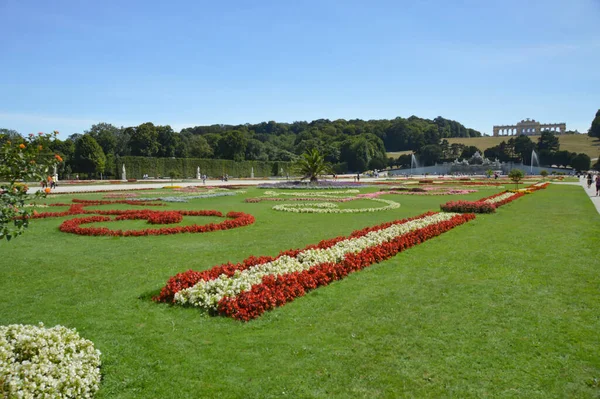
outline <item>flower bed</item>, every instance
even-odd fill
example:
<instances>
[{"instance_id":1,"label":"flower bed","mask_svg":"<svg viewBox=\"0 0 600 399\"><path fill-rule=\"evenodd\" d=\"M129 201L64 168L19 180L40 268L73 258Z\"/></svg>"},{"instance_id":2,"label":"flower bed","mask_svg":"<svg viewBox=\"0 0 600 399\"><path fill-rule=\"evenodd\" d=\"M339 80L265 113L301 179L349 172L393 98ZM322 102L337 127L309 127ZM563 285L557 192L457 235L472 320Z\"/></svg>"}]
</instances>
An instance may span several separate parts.
<instances>
[{"instance_id":1,"label":"flower bed","mask_svg":"<svg viewBox=\"0 0 600 399\"><path fill-rule=\"evenodd\" d=\"M102 222L108 222L121 220L152 219L158 220L164 217L169 220L172 220L179 217L161 216L156 214L166 214L177 213L181 216L208 216L223 217L222 213L214 210L202 211L169 211L165 212L145 210L140 211L134 210L125 211L118 210L95 212L104 215L118 215L113 219L107 216L94 216L82 218L76 218L64 221L58 229L63 232L81 235L96 236L137 236L166 235L186 233L202 233L221 230L225 230L249 225L255 223L255 218L251 215L240 212L230 212L225 216L230 219L219 223L212 223L205 225L192 225L136 230L114 230L104 227L79 227L83 224Z\"/></svg>"},{"instance_id":2,"label":"flower bed","mask_svg":"<svg viewBox=\"0 0 600 399\"><path fill-rule=\"evenodd\" d=\"M310 184L307 182L293 181L289 181L273 183L268 183L260 184L256 187L263 189L307 189L311 190L316 189L350 189L360 187L365 187L358 182L332 181L320 180L315 184Z\"/></svg>"},{"instance_id":3,"label":"flower bed","mask_svg":"<svg viewBox=\"0 0 600 399\"><path fill-rule=\"evenodd\" d=\"M180 212L170 211L164 212L155 212L151 214L148 218L148 223L153 224L175 224L180 222L183 220L183 216Z\"/></svg>"},{"instance_id":4,"label":"flower bed","mask_svg":"<svg viewBox=\"0 0 600 399\"><path fill-rule=\"evenodd\" d=\"M265 311L284 304L312 289L342 278L350 273L389 258L406 249L474 218L472 214L427 213L415 218L392 222L354 232L348 237L341 237L321 242L315 246L310 246L302 250L291 250L281 253L277 258L265 257L258 258L252 257L237 265L222 265L204 272L189 271L172 277L155 300L197 306L213 313L218 313L246 321L259 316Z\"/></svg>"},{"instance_id":5,"label":"flower bed","mask_svg":"<svg viewBox=\"0 0 600 399\"><path fill-rule=\"evenodd\" d=\"M495 205L495 207L501 206L518 198L522 197L525 194L521 192L515 193L503 192L481 199L481 201Z\"/></svg>"},{"instance_id":6,"label":"flower bed","mask_svg":"<svg viewBox=\"0 0 600 399\"><path fill-rule=\"evenodd\" d=\"M451 201L439 206L444 212L458 212L462 213L466 212L479 213L495 213L496 208L523 196L525 192L510 192L506 191L475 201Z\"/></svg>"},{"instance_id":7,"label":"flower bed","mask_svg":"<svg viewBox=\"0 0 600 399\"><path fill-rule=\"evenodd\" d=\"M363 199L387 204L386 206L378 208L355 208L339 209L337 205L331 202L311 203L288 204L276 205L271 209L281 211L299 213L359 213L383 211L393 209L399 208L400 204L396 202L388 200L375 198L354 198L357 199Z\"/></svg>"},{"instance_id":8,"label":"flower bed","mask_svg":"<svg viewBox=\"0 0 600 399\"><path fill-rule=\"evenodd\" d=\"M446 203L439 206L445 212L472 213L493 213L496 211L496 207L494 204L481 201L450 201Z\"/></svg>"},{"instance_id":9,"label":"flower bed","mask_svg":"<svg viewBox=\"0 0 600 399\"><path fill-rule=\"evenodd\" d=\"M234 196L241 191L236 192L225 192L209 193L191 196L187 196L173 197L175 196L165 197L142 198L131 200L134 201L159 201L168 202L187 203L189 200L207 198L213 198L227 196Z\"/></svg>"},{"instance_id":10,"label":"flower bed","mask_svg":"<svg viewBox=\"0 0 600 399\"><path fill-rule=\"evenodd\" d=\"M16 325L0 326L0 396L8 398L91 398L98 391L101 378L100 369L100 353L91 341L81 338L77 332L62 326L47 328L41 322L38 326L26 325Z\"/></svg>"}]
</instances>

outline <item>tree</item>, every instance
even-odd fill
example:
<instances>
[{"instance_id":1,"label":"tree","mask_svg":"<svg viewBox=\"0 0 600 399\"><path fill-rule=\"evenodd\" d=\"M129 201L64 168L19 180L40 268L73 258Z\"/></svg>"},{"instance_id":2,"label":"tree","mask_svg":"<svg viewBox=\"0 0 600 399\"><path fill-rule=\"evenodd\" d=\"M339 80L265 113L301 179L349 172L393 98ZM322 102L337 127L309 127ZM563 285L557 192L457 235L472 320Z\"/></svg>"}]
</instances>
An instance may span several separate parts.
<instances>
[{"instance_id":1,"label":"tree","mask_svg":"<svg viewBox=\"0 0 600 399\"><path fill-rule=\"evenodd\" d=\"M589 130L588 131L588 135L591 137L596 137L600 138L600 108L597 112Z\"/></svg>"},{"instance_id":2,"label":"tree","mask_svg":"<svg viewBox=\"0 0 600 399\"><path fill-rule=\"evenodd\" d=\"M516 188L518 189L518 185L521 180L522 180L524 176L523 172L519 169L512 169L509 173L508 177L516 184Z\"/></svg>"},{"instance_id":3,"label":"tree","mask_svg":"<svg viewBox=\"0 0 600 399\"><path fill-rule=\"evenodd\" d=\"M171 186L173 186L173 184L174 180L179 178L181 177L180 173L177 169L173 169L169 171L169 175L171 182Z\"/></svg>"},{"instance_id":4,"label":"tree","mask_svg":"<svg viewBox=\"0 0 600 399\"><path fill-rule=\"evenodd\" d=\"M420 161L423 165L428 166L432 165L441 159L442 155L442 148L438 145L427 145L422 147L421 147L417 153Z\"/></svg>"},{"instance_id":5,"label":"tree","mask_svg":"<svg viewBox=\"0 0 600 399\"><path fill-rule=\"evenodd\" d=\"M531 162L531 156L534 149L535 145L532 141L529 136L523 135L519 135L514 141L514 153L520 158L523 163L528 164Z\"/></svg>"},{"instance_id":6,"label":"tree","mask_svg":"<svg viewBox=\"0 0 600 399\"><path fill-rule=\"evenodd\" d=\"M546 170L542 170L541 169L540 174L543 178L546 178L548 176L548 172Z\"/></svg>"},{"instance_id":7,"label":"tree","mask_svg":"<svg viewBox=\"0 0 600 399\"><path fill-rule=\"evenodd\" d=\"M469 159L477 152L479 152L481 155L481 151L475 146L467 146L466 148L465 146L460 156L461 158L465 159Z\"/></svg>"},{"instance_id":8,"label":"tree","mask_svg":"<svg viewBox=\"0 0 600 399\"><path fill-rule=\"evenodd\" d=\"M586 171L590 169L591 160L589 156L587 154L583 153L579 153L574 157L573 158L571 162L571 165L575 170L580 171Z\"/></svg>"},{"instance_id":9,"label":"tree","mask_svg":"<svg viewBox=\"0 0 600 399\"><path fill-rule=\"evenodd\" d=\"M295 169L303 176L302 180L308 178L311 183L316 183L320 175L331 173L331 166L325 162L324 156L321 155L318 150L314 149L303 154L302 154L295 164Z\"/></svg>"},{"instance_id":10,"label":"tree","mask_svg":"<svg viewBox=\"0 0 600 399\"><path fill-rule=\"evenodd\" d=\"M120 129L108 123L101 122L92 126L86 133L92 136L97 142L101 147L105 155L114 154L117 146Z\"/></svg>"},{"instance_id":11,"label":"tree","mask_svg":"<svg viewBox=\"0 0 600 399\"><path fill-rule=\"evenodd\" d=\"M156 126L158 145L159 143L157 154L155 154L159 157L175 157L175 156L180 138L179 134L175 133L169 124L165 126Z\"/></svg>"},{"instance_id":12,"label":"tree","mask_svg":"<svg viewBox=\"0 0 600 399\"><path fill-rule=\"evenodd\" d=\"M0 181L6 182L0 185L0 240L4 239L8 241L24 232L29 225L29 221L34 211L30 208L24 208L25 203L34 198L44 197L45 192L37 191L33 197L27 194L28 187L25 182L45 180L55 165L63 160L58 154L53 154L50 150L52 141L59 132L52 134L46 134L40 133L37 137L32 134L26 139L18 135L0 134Z\"/></svg>"},{"instance_id":13,"label":"tree","mask_svg":"<svg viewBox=\"0 0 600 399\"><path fill-rule=\"evenodd\" d=\"M190 157L197 158L212 158L214 154L213 150L207 141L204 136L196 135L192 135L188 140L187 150Z\"/></svg>"},{"instance_id":14,"label":"tree","mask_svg":"<svg viewBox=\"0 0 600 399\"><path fill-rule=\"evenodd\" d=\"M130 145L132 155L151 157L157 154L159 145L158 140L158 133L153 123L148 122L140 125L137 128L127 131L131 134L129 142L129 147Z\"/></svg>"},{"instance_id":15,"label":"tree","mask_svg":"<svg viewBox=\"0 0 600 399\"><path fill-rule=\"evenodd\" d=\"M75 144L74 162L78 171L89 173L100 173L104 172L106 161L106 157L100 146L91 135L85 134Z\"/></svg>"},{"instance_id":16,"label":"tree","mask_svg":"<svg viewBox=\"0 0 600 399\"><path fill-rule=\"evenodd\" d=\"M235 130L222 135L218 142L218 154L220 158L226 159L230 159L236 161L243 161L245 158L245 153L247 145L247 138L241 131Z\"/></svg>"},{"instance_id":17,"label":"tree","mask_svg":"<svg viewBox=\"0 0 600 399\"><path fill-rule=\"evenodd\" d=\"M545 150L552 151L558 151L560 147L559 140L552 132L547 130L542 132L540 137L539 137L537 146L539 151Z\"/></svg>"}]
</instances>

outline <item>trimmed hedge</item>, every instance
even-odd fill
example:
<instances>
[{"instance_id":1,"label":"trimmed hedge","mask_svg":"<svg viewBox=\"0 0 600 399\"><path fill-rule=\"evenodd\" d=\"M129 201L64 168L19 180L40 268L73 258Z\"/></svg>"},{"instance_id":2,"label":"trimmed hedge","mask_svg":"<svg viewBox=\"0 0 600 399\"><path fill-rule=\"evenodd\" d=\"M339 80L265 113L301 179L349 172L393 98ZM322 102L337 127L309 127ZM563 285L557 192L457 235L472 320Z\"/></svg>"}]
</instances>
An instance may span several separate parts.
<instances>
[{"instance_id":1,"label":"trimmed hedge","mask_svg":"<svg viewBox=\"0 0 600 399\"><path fill-rule=\"evenodd\" d=\"M200 173L205 174L209 177L219 177L225 174L235 178L244 177L246 178L251 177L251 171L254 167L254 176L257 177L281 176L290 173L291 166L291 162L276 161L243 161L237 162L232 160L212 159L180 158L165 158L143 157L128 156L117 158L115 162L115 175L120 177L121 173L122 165L125 164L127 178L142 179L144 174L154 177L168 177L171 171L177 171L182 178L196 178L197 167L200 167Z\"/></svg>"}]
</instances>

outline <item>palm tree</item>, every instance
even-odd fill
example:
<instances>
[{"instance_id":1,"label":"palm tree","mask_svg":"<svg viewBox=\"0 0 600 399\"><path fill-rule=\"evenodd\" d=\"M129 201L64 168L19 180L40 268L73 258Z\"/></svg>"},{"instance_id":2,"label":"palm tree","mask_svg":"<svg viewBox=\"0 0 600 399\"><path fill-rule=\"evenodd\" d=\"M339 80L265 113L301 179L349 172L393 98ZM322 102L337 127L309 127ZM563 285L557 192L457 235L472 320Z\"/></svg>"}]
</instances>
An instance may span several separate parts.
<instances>
[{"instance_id":1,"label":"palm tree","mask_svg":"<svg viewBox=\"0 0 600 399\"><path fill-rule=\"evenodd\" d=\"M312 149L303 153L297 161L295 166L298 172L303 175L303 179L309 178L311 183L314 183L318 181L318 176L329 173L331 173L331 166L325 162L324 156L320 154L318 150Z\"/></svg>"}]
</instances>

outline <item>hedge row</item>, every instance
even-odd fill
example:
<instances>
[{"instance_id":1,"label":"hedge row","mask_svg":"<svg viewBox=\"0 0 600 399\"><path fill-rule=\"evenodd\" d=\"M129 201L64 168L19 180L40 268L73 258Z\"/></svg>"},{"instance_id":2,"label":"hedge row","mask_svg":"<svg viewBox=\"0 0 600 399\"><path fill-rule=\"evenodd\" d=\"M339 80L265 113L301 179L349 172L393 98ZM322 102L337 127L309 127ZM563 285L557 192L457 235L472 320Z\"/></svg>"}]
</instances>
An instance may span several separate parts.
<instances>
[{"instance_id":1,"label":"hedge row","mask_svg":"<svg viewBox=\"0 0 600 399\"><path fill-rule=\"evenodd\" d=\"M200 173L212 178L219 177L225 174L236 178L243 177L247 178L251 176L252 167L254 170L254 177L285 176L287 173L291 174L291 162L273 161L239 161L215 159L177 158L160 158L127 156L117 158L115 162L115 176L121 177L122 166L125 165L127 178L142 179L145 174L151 177L170 177L171 171L176 171L180 178L195 178L198 166L200 169Z\"/></svg>"}]
</instances>

